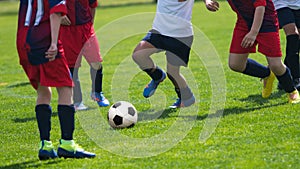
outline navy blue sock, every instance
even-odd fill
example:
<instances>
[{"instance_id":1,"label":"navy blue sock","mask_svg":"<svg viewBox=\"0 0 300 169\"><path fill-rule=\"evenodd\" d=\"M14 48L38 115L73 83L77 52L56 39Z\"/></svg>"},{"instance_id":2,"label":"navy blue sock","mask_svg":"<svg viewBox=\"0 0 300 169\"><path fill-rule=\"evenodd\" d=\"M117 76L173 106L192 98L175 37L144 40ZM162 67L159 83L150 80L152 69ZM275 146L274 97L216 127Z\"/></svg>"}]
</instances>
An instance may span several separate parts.
<instances>
[{"instance_id":1,"label":"navy blue sock","mask_svg":"<svg viewBox=\"0 0 300 169\"><path fill-rule=\"evenodd\" d=\"M157 68L153 68L142 70L144 71L155 81L157 81L161 79L163 74L163 73L162 69L157 66L155 67Z\"/></svg>"},{"instance_id":2,"label":"navy blue sock","mask_svg":"<svg viewBox=\"0 0 300 169\"><path fill-rule=\"evenodd\" d=\"M61 135L62 139L67 140L72 140L73 138L73 134L75 127L75 120L74 113L75 115L75 110L73 105L58 105L58 112L60 124L61 130Z\"/></svg>"},{"instance_id":3,"label":"navy blue sock","mask_svg":"<svg viewBox=\"0 0 300 169\"><path fill-rule=\"evenodd\" d=\"M175 92L177 88L179 90L180 87L179 86L175 78L172 77L174 76L171 76L168 72L167 75L169 79L170 79L173 84L175 88Z\"/></svg>"},{"instance_id":4,"label":"navy blue sock","mask_svg":"<svg viewBox=\"0 0 300 169\"><path fill-rule=\"evenodd\" d=\"M286 68L286 72L282 75L280 76L276 76L283 89L288 93L290 93L294 91L295 89L296 91L296 89L293 84L292 76L291 76L289 68Z\"/></svg>"},{"instance_id":5,"label":"navy blue sock","mask_svg":"<svg viewBox=\"0 0 300 169\"><path fill-rule=\"evenodd\" d=\"M103 72L102 74L103 69L101 66L101 69L97 70L95 81L95 92L99 92L98 93L102 92L102 86Z\"/></svg>"},{"instance_id":6,"label":"navy blue sock","mask_svg":"<svg viewBox=\"0 0 300 169\"><path fill-rule=\"evenodd\" d=\"M183 89L177 88L175 88L175 91L178 97L179 98L183 100L186 100L192 97L193 95L193 94L189 87L185 87L187 88L181 88Z\"/></svg>"},{"instance_id":7,"label":"navy blue sock","mask_svg":"<svg viewBox=\"0 0 300 169\"><path fill-rule=\"evenodd\" d=\"M270 75L270 69L267 67L259 63L254 60L248 58L247 61L245 70L242 73L244 74L255 77L264 78Z\"/></svg>"},{"instance_id":8,"label":"navy blue sock","mask_svg":"<svg viewBox=\"0 0 300 169\"><path fill-rule=\"evenodd\" d=\"M51 120L52 110L50 105L46 104L39 104L41 105L36 105L35 109L36 115L36 117L40 134L40 139L42 140L46 140L50 141L50 136L51 124Z\"/></svg>"},{"instance_id":9,"label":"navy blue sock","mask_svg":"<svg viewBox=\"0 0 300 169\"><path fill-rule=\"evenodd\" d=\"M284 60L284 61L289 68L291 72L293 79L297 79L300 78L300 73L299 56L299 36L296 34L292 34L294 35L288 35L286 38L287 43L286 44L286 56Z\"/></svg>"},{"instance_id":10,"label":"navy blue sock","mask_svg":"<svg viewBox=\"0 0 300 169\"><path fill-rule=\"evenodd\" d=\"M92 68L90 68L91 80L95 82L93 83L92 84L92 91L94 92L98 92L98 93L102 92L102 88L103 74L103 67L100 68L102 69L96 70Z\"/></svg>"}]
</instances>

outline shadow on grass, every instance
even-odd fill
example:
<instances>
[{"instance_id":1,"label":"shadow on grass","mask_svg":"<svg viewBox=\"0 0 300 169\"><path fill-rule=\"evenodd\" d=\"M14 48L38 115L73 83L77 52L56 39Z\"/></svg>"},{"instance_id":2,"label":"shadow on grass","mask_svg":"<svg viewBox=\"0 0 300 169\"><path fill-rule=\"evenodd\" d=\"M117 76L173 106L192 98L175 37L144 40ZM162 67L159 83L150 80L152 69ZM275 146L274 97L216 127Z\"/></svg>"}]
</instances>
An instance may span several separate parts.
<instances>
[{"instance_id":1,"label":"shadow on grass","mask_svg":"<svg viewBox=\"0 0 300 169\"><path fill-rule=\"evenodd\" d=\"M242 105L238 107L226 108L222 110L218 110L217 112L211 114L207 114L197 115L196 120L203 120L207 118L217 118L229 115L236 114L249 113L258 110L267 108L274 107L287 104L287 102L285 101L274 104L267 104L265 103L269 103L269 99L265 99L260 96L262 95L249 95L248 97L239 99L238 100L242 102L252 102L258 105L258 106L253 107L252 105L248 107L244 105ZM184 118L190 120L194 120L195 116L181 116L177 114L179 110L180 109L167 109L163 111L157 111L156 113L160 112L162 114L157 118L161 119L173 117L179 117ZM274 93L273 93L270 99L275 98L281 97L281 95L286 93L283 91L278 91ZM143 118L149 116L151 120L152 115L143 114ZM174 111L175 112L177 113L175 115Z\"/></svg>"},{"instance_id":2,"label":"shadow on grass","mask_svg":"<svg viewBox=\"0 0 300 169\"><path fill-rule=\"evenodd\" d=\"M41 166L56 164L60 162L61 160L56 159L54 160L50 160L44 161L42 162L37 159L38 160L33 160L17 163L9 165L4 166L0 166L0 169L16 169L33 168L37 168Z\"/></svg>"},{"instance_id":3,"label":"shadow on grass","mask_svg":"<svg viewBox=\"0 0 300 169\"><path fill-rule=\"evenodd\" d=\"M22 83L18 83L7 86L7 88L13 88L26 86L31 85L30 82L20 82Z\"/></svg>"},{"instance_id":4,"label":"shadow on grass","mask_svg":"<svg viewBox=\"0 0 300 169\"><path fill-rule=\"evenodd\" d=\"M247 96L249 97L239 99L237 100L244 102L252 102L258 104L268 103L270 101L268 100L273 98L277 98L281 97L284 94L286 93L282 90L277 90L277 91L272 93L272 94L269 98L265 99L261 97L262 96L258 94L252 95Z\"/></svg>"},{"instance_id":5,"label":"shadow on grass","mask_svg":"<svg viewBox=\"0 0 300 169\"><path fill-rule=\"evenodd\" d=\"M14 16L18 15L18 11L7 11L3 12L0 12L0 16L2 17L9 16Z\"/></svg>"},{"instance_id":6,"label":"shadow on grass","mask_svg":"<svg viewBox=\"0 0 300 169\"><path fill-rule=\"evenodd\" d=\"M26 118L15 118L12 120L16 123L25 123L31 121L35 121L36 119L36 117L28 117ZM57 112L53 112L52 115L52 117L58 116L58 113Z\"/></svg>"},{"instance_id":7,"label":"shadow on grass","mask_svg":"<svg viewBox=\"0 0 300 169\"><path fill-rule=\"evenodd\" d=\"M16 123L25 123L31 121L35 121L36 119L36 117L28 117L26 118L15 118L12 120ZM54 117L58 116L58 112L53 112L52 115L52 117ZM93 108L89 107L89 108L85 110L80 110L82 111L86 111L96 109L98 108Z\"/></svg>"},{"instance_id":8,"label":"shadow on grass","mask_svg":"<svg viewBox=\"0 0 300 169\"><path fill-rule=\"evenodd\" d=\"M149 110L141 112L138 117L139 119L137 120L142 121L153 120L157 119L170 118L171 116L169 115L175 112L177 112L177 110L175 109L171 109L159 110L149 109ZM172 117L176 117L177 116L172 116Z\"/></svg>"}]
</instances>

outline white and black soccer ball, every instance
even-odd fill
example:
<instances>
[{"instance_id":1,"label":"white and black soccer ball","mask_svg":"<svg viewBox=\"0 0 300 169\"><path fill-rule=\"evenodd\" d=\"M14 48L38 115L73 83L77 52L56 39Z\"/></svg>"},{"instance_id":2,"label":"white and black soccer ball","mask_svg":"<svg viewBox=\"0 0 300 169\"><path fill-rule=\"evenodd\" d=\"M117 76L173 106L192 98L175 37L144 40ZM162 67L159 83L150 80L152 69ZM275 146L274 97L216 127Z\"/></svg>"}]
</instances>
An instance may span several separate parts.
<instances>
[{"instance_id":1,"label":"white and black soccer ball","mask_svg":"<svg viewBox=\"0 0 300 169\"><path fill-rule=\"evenodd\" d=\"M107 116L109 125L113 128L126 128L133 127L137 122L138 117L136 108L130 103L125 101L119 101L115 103L110 107L110 108Z\"/></svg>"}]
</instances>

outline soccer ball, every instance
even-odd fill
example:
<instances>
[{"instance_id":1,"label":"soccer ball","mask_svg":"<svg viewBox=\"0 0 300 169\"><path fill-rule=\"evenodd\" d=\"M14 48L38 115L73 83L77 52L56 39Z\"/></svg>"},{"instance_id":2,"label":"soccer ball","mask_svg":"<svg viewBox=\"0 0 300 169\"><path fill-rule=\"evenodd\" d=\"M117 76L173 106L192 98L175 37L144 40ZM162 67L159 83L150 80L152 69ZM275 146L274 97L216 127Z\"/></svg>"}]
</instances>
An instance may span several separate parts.
<instances>
[{"instance_id":1,"label":"soccer ball","mask_svg":"<svg viewBox=\"0 0 300 169\"><path fill-rule=\"evenodd\" d=\"M110 107L110 108L107 116L109 125L113 128L126 128L133 127L137 122L138 117L137 112L137 111L134 106L130 103L125 101L119 101L115 103Z\"/></svg>"}]
</instances>

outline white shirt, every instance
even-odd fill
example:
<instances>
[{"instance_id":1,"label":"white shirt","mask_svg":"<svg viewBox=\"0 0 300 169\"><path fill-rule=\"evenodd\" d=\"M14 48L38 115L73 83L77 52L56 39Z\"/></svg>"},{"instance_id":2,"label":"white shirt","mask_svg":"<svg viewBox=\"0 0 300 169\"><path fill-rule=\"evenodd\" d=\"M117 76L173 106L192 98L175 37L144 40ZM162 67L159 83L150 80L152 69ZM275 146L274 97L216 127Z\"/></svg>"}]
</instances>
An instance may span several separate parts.
<instances>
[{"instance_id":1,"label":"white shirt","mask_svg":"<svg viewBox=\"0 0 300 169\"><path fill-rule=\"evenodd\" d=\"M192 36L193 34L193 30L191 21L192 9L194 4L194 0L188 0L181 2L182 0L158 0L157 7L156 15L153 23L152 28L164 35L172 37L185 37Z\"/></svg>"},{"instance_id":2,"label":"white shirt","mask_svg":"<svg viewBox=\"0 0 300 169\"><path fill-rule=\"evenodd\" d=\"M300 8L300 0L273 0L274 5L276 10L286 7L296 10L299 10Z\"/></svg>"}]
</instances>

